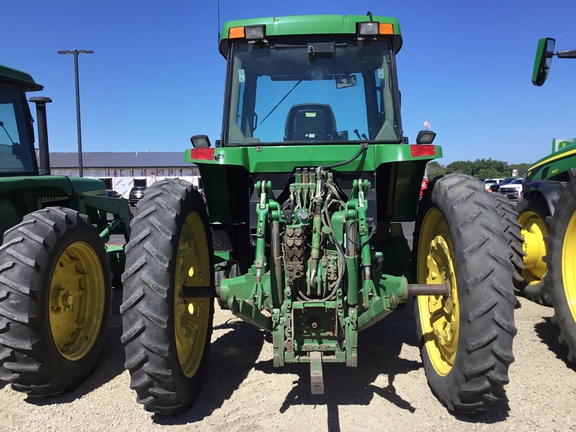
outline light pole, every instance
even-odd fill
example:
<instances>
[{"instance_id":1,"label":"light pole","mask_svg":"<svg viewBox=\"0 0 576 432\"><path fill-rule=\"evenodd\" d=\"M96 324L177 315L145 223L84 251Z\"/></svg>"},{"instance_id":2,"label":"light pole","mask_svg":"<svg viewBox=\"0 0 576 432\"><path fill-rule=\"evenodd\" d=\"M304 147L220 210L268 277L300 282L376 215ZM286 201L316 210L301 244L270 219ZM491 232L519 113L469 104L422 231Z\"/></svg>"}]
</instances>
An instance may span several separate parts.
<instances>
[{"instance_id":1,"label":"light pole","mask_svg":"<svg viewBox=\"0 0 576 432\"><path fill-rule=\"evenodd\" d=\"M74 56L75 89L76 97L77 130L78 144L78 159L79 177L83 177L82 147L81 128L80 102L79 87L78 60L78 54L91 54L94 52L91 50L78 50L61 50L57 52L60 54L73 54Z\"/></svg>"}]
</instances>

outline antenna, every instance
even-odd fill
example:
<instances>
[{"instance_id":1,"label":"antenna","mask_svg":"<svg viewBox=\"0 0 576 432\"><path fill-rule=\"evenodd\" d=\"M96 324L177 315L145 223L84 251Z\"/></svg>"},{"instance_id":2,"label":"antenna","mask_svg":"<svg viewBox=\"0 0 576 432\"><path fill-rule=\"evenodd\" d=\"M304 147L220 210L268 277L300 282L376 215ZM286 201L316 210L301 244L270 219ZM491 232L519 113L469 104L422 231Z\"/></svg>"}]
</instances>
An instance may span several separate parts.
<instances>
[{"instance_id":1,"label":"antenna","mask_svg":"<svg viewBox=\"0 0 576 432\"><path fill-rule=\"evenodd\" d=\"M218 43L219 45L220 37L220 0L218 0L217 3L217 29L218 39Z\"/></svg>"}]
</instances>

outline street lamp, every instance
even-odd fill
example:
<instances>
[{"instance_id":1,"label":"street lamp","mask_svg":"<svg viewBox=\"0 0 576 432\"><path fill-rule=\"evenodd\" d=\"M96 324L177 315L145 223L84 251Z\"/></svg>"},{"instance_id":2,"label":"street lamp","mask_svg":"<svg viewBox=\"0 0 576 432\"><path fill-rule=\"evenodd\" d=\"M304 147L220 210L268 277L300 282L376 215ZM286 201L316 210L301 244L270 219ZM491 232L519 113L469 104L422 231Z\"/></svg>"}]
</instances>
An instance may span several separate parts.
<instances>
[{"instance_id":1,"label":"street lamp","mask_svg":"<svg viewBox=\"0 0 576 432\"><path fill-rule=\"evenodd\" d=\"M74 56L75 89L76 97L77 128L78 144L78 159L79 177L83 177L82 149L81 128L80 104L79 85L78 62L78 54L91 54L94 52L91 50L78 50L61 50L57 52L60 54L73 54Z\"/></svg>"}]
</instances>

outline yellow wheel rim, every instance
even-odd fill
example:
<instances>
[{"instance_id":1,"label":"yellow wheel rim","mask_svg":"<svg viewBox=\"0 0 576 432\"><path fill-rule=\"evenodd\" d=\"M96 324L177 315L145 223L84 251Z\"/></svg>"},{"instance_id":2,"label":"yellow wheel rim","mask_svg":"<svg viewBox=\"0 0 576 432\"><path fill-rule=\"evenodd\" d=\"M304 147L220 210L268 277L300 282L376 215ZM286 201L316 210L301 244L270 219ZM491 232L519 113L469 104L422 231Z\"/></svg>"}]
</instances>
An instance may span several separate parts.
<instances>
[{"instance_id":1,"label":"yellow wheel rim","mask_svg":"<svg viewBox=\"0 0 576 432\"><path fill-rule=\"evenodd\" d=\"M209 286L211 280L210 275L211 271L207 240L202 221L197 213L193 212L188 215L183 227L180 238L177 257L175 280L174 313L174 325L177 353L183 373L189 378L195 375L200 365L204 352L210 317L211 298L201 298L183 299L182 286Z\"/></svg>"},{"instance_id":2,"label":"yellow wheel rim","mask_svg":"<svg viewBox=\"0 0 576 432\"><path fill-rule=\"evenodd\" d=\"M519 215L519 222L521 226L521 233L524 238L523 249L525 255L523 259L526 268L522 272L523 279L529 284L534 285L541 283L547 271L547 265L542 258L546 255L546 245L544 237L548 235L548 231L544 222L539 215L532 211L526 211Z\"/></svg>"},{"instance_id":3,"label":"yellow wheel rim","mask_svg":"<svg viewBox=\"0 0 576 432\"><path fill-rule=\"evenodd\" d=\"M444 217L438 209L431 209L426 215L423 222L418 246L417 269L417 283L436 284L448 284L450 294L446 296L418 296L419 319L421 324L425 347L432 365L440 376L447 376L452 369L456 358L458 345L460 320L460 315L456 273L454 259L454 250L450 234Z\"/></svg>"},{"instance_id":4,"label":"yellow wheel rim","mask_svg":"<svg viewBox=\"0 0 576 432\"><path fill-rule=\"evenodd\" d=\"M573 319L576 321L576 212L571 215L564 238L562 252L562 272L564 291Z\"/></svg>"},{"instance_id":5,"label":"yellow wheel rim","mask_svg":"<svg viewBox=\"0 0 576 432\"><path fill-rule=\"evenodd\" d=\"M77 361L83 358L90 350L94 344L100 331L105 304L106 294L105 280L99 258L91 246L83 242L74 242L66 248L57 261L51 280L49 292L49 317L51 333L56 346L64 358L70 361Z\"/></svg>"}]
</instances>

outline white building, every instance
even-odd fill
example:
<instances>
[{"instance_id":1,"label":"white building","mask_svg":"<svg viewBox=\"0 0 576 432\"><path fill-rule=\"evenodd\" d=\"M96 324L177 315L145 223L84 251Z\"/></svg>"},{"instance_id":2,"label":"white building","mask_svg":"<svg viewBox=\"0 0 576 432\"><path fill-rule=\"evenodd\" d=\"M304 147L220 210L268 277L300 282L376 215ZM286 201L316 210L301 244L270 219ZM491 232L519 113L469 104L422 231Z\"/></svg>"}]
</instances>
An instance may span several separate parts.
<instances>
[{"instance_id":1,"label":"white building","mask_svg":"<svg viewBox=\"0 0 576 432\"><path fill-rule=\"evenodd\" d=\"M98 178L104 181L107 189L111 189L116 191L127 198L131 188L135 186L149 186L156 181L165 178L181 178L199 187L199 171L195 164L184 162L184 152L91 152L82 154L83 177ZM75 177L79 176L78 163L78 153L63 153L55 152L50 154L51 174Z\"/></svg>"}]
</instances>

